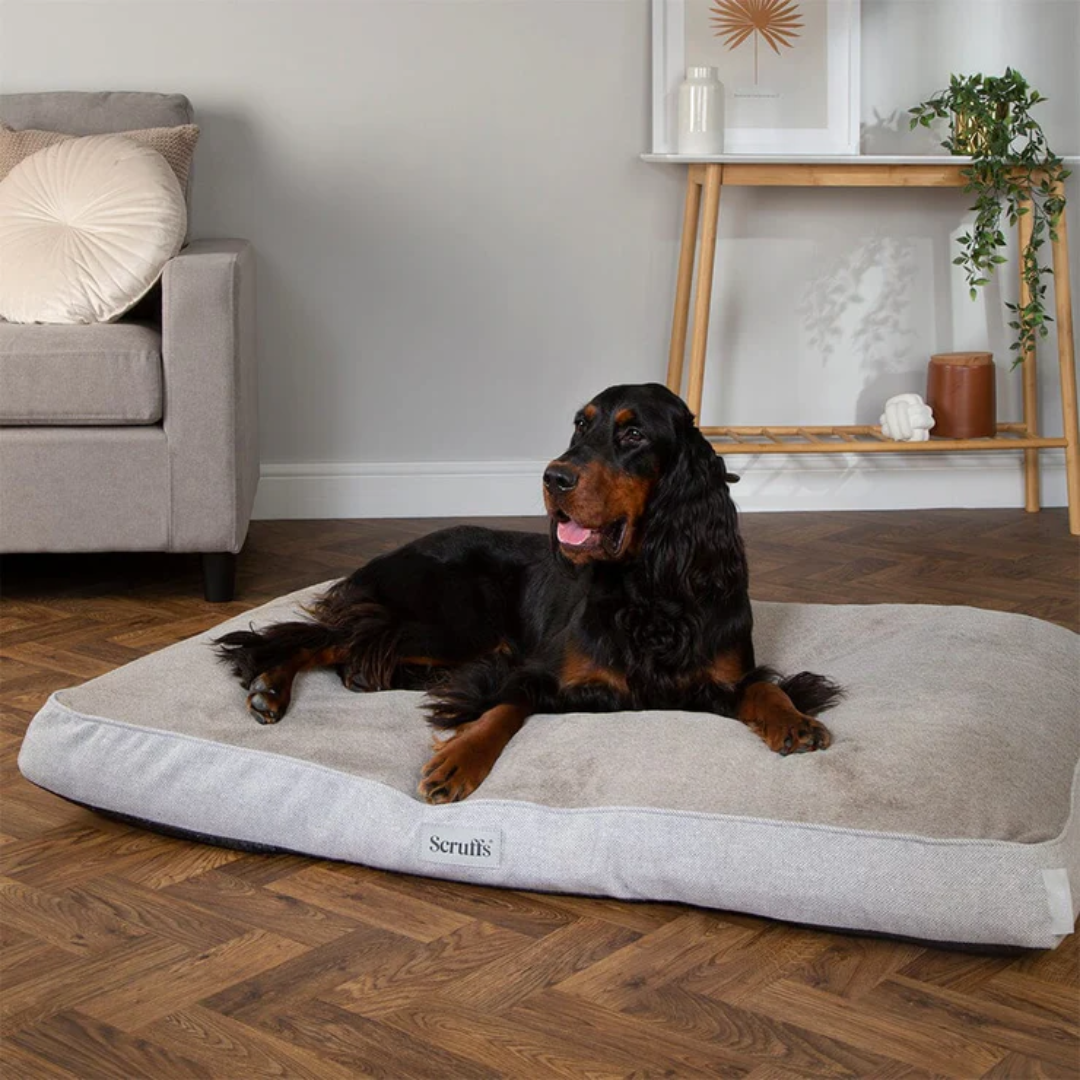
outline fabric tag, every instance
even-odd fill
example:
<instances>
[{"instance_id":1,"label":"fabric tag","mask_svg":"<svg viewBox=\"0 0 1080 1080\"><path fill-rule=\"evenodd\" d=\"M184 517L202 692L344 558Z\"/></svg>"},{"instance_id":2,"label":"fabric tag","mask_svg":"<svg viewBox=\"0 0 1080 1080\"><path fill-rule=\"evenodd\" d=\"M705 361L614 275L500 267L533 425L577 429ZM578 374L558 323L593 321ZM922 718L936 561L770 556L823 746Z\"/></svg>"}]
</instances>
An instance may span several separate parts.
<instances>
[{"instance_id":1,"label":"fabric tag","mask_svg":"<svg viewBox=\"0 0 1080 1080\"><path fill-rule=\"evenodd\" d=\"M428 862L460 866L497 867L501 864L501 832L497 830L426 824L420 827L420 859Z\"/></svg>"},{"instance_id":2,"label":"fabric tag","mask_svg":"<svg viewBox=\"0 0 1080 1080\"><path fill-rule=\"evenodd\" d=\"M1064 935L1072 933L1074 929L1074 919L1070 885L1067 870L1062 868L1043 869L1042 873L1051 917L1051 932Z\"/></svg>"}]
</instances>

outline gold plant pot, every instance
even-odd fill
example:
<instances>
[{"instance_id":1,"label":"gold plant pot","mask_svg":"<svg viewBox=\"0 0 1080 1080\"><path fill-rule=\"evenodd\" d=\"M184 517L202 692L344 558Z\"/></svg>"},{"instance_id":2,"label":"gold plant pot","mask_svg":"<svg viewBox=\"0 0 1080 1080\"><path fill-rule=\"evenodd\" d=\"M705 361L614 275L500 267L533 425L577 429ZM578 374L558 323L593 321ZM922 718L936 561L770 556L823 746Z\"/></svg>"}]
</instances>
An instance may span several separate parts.
<instances>
[{"instance_id":1,"label":"gold plant pot","mask_svg":"<svg viewBox=\"0 0 1080 1080\"><path fill-rule=\"evenodd\" d=\"M961 111L956 111L953 116L953 137L956 154L973 156L988 151L990 139L990 125ZM996 107L995 118L997 122L1005 122L1008 117L1008 104L1002 103Z\"/></svg>"}]
</instances>

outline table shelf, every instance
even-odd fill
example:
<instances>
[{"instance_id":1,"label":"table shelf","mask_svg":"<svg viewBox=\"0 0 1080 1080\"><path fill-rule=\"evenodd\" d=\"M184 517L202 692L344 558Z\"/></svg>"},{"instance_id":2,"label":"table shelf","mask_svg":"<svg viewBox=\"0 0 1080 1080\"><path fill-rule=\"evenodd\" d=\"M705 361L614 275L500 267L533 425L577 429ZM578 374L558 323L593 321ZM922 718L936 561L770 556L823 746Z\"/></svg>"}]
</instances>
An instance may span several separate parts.
<instances>
[{"instance_id":1,"label":"table shelf","mask_svg":"<svg viewBox=\"0 0 1080 1080\"><path fill-rule=\"evenodd\" d=\"M867 425L827 426L734 426L700 427L701 431L720 454L805 453L928 452L1019 450L1061 448L1067 445L1066 438L1031 435L1022 423L997 424L997 436L991 437L960 439L931 437L929 441L911 442L892 440L882 435L879 428Z\"/></svg>"}]
</instances>

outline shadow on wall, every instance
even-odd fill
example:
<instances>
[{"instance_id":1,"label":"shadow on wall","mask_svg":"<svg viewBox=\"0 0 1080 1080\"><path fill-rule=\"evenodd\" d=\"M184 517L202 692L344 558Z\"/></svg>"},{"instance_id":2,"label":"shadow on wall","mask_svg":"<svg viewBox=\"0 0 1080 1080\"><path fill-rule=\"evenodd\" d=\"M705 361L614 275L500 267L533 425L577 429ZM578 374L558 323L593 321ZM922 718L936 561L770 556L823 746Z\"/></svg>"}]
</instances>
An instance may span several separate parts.
<instances>
[{"instance_id":1,"label":"shadow on wall","mask_svg":"<svg viewBox=\"0 0 1080 1080\"><path fill-rule=\"evenodd\" d=\"M923 364L916 354L915 333L911 325L913 292L917 277L915 246L911 239L884 235L879 231L848 250L836 250L818 264L820 268L803 289L798 308L808 347L820 356L824 368L839 350L857 355L864 381L855 406L856 423L876 424L884 401L892 395L919 388Z\"/></svg>"},{"instance_id":2,"label":"shadow on wall","mask_svg":"<svg viewBox=\"0 0 1080 1080\"><path fill-rule=\"evenodd\" d=\"M817 270L802 289L798 309L808 349L820 356L823 369L837 356L855 356L863 381L855 407L855 423L877 425L884 401L898 393L925 393L926 366L931 353L964 348L988 349L1000 360L1009 359L998 365L999 399L1004 410L1014 408L1015 387L1007 372L1010 357L1002 325L1003 300L999 278L994 277L977 304L971 304L952 264L954 245L944 224L951 215L963 212L954 192L924 193L939 204L939 208L928 205L924 235L885 235L891 226L879 223L873 234L845 247L843 237L836 238L817 262ZM924 330L917 320L932 321L932 329Z\"/></svg>"},{"instance_id":3,"label":"shadow on wall","mask_svg":"<svg viewBox=\"0 0 1080 1080\"><path fill-rule=\"evenodd\" d=\"M892 364L898 356L906 355L903 338L911 336L906 317L911 304L911 290L915 275L913 245L909 240L886 236L879 233L864 240L853 249L833 252L830 258L818 263L820 270L805 285L797 308L807 335L807 345L821 356L823 367L830 362L843 338L850 336L850 343L877 367ZM844 328L861 308L860 314L849 336Z\"/></svg>"},{"instance_id":4,"label":"shadow on wall","mask_svg":"<svg viewBox=\"0 0 1080 1080\"><path fill-rule=\"evenodd\" d=\"M930 155L946 155L940 141L945 136L945 121L938 121L930 128L917 127L914 131L909 129L910 116L906 110L894 110L883 116L875 107L873 111L873 121L860 123L860 152L867 155L900 155L907 156Z\"/></svg>"}]
</instances>

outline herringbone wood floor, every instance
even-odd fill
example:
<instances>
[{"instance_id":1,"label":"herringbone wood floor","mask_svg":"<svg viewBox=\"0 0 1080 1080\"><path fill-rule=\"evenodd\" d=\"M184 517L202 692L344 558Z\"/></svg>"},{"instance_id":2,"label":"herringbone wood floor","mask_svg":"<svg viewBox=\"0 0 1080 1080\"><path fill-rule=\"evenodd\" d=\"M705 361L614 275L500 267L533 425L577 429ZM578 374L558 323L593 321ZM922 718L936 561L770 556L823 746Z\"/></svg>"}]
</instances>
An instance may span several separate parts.
<instances>
[{"instance_id":1,"label":"herringbone wood floor","mask_svg":"<svg viewBox=\"0 0 1080 1080\"><path fill-rule=\"evenodd\" d=\"M12 1077L601 1077L876 1077L1074 1077L1079 1075L1077 934L1054 952L1021 956L976 956L667 905L530 894L438 882L302 858L249 855L161 837L106 820L33 788L16 773L15 756L26 724L50 691L109 670L285 591L341 574L363 560L441 523L429 521L255 523L241 564L239 601L214 607L199 600L196 560L161 556L6 557L0 606L3 799L0 827L4 1075ZM964 603L1024 612L1079 628L1077 543L1068 537L1063 512L944 511L935 513L762 515L744 518L756 597L773 600Z\"/></svg>"}]
</instances>

